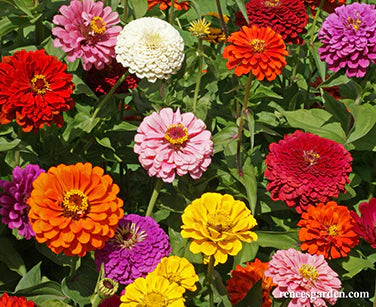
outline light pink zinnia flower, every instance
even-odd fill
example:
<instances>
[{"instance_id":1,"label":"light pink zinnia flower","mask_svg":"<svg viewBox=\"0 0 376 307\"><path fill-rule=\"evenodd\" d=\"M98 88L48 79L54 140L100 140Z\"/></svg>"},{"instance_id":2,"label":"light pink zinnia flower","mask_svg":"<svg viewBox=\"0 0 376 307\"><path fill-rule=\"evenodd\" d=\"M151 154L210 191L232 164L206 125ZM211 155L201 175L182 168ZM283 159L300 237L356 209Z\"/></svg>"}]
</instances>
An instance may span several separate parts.
<instances>
[{"instance_id":1,"label":"light pink zinnia flower","mask_svg":"<svg viewBox=\"0 0 376 307\"><path fill-rule=\"evenodd\" d=\"M325 299L332 305L335 303L339 294L338 290L341 288L341 282L338 278L338 274L330 268L323 255L312 255L303 253L291 248L287 250L279 250L273 255L272 259L269 263L269 269L265 272L265 276L272 277L273 281L277 286L271 294L276 298L284 298L291 297L288 307L310 307L311 305L319 307L326 306Z\"/></svg>"},{"instance_id":2,"label":"light pink zinnia flower","mask_svg":"<svg viewBox=\"0 0 376 307\"><path fill-rule=\"evenodd\" d=\"M139 156L139 160L141 164L147 171L150 176L156 176L167 182L171 183L175 178L175 169L178 176L182 176L188 173L194 179L198 179L207 168L211 162L211 156L213 153L213 144L210 131L205 130L206 126L202 120L196 118L193 113L187 113L181 114L179 109L174 113L171 108L164 108L159 113L153 112L150 116L146 116L138 128L135 140L134 150Z\"/></svg>"},{"instance_id":3,"label":"light pink zinnia flower","mask_svg":"<svg viewBox=\"0 0 376 307\"><path fill-rule=\"evenodd\" d=\"M53 23L58 26L51 30L57 38L53 41L54 47L61 47L63 51L68 53L67 61L74 62L78 57L82 59L84 71L90 70L93 64L99 70L104 68L104 64L109 64L115 56L114 48L116 44L116 38L121 30L121 26L112 26L120 22L120 20L117 12L113 12L110 6L103 8L104 4L100 1L96 2L92 0L73 0L68 6L63 5L59 10L62 15L55 15L53 19Z\"/></svg>"},{"instance_id":4,"label":"light pink zinnia flower","mask_svg":"<svg viewBox=\"0 0 376 307\"><path fill-rule=\"evenodd\" d=\"M359 210L361 214L360 218L354 211L350 211L351 216L353 217L356 222L355 226L354 231L359 235L374 248L376 248L376 226L375 228L376 222L376 198L371 198L368 203L364 202L359 205Z\"/></svg>"}]
</instances>

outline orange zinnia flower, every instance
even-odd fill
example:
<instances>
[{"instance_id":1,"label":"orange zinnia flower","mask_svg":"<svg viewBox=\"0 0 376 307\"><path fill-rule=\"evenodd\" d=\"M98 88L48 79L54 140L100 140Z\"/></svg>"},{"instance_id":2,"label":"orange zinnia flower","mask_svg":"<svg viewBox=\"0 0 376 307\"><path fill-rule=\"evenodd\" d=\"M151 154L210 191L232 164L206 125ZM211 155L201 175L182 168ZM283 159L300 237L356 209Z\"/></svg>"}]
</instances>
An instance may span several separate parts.
<instances>
[{"instance_id":1,"label":"orange zinnia flower","mask_svg":"<svg viewBox=\"0 0 376 307\"><path fill-rule=\"evenodd\" d=\"M83 256L89 251L103 248L106 241L113 237L119 221L123 216L123 201L117 197L119 188L109 175L103 175L104 171L101 167L94 167L89 163L78 163L74 165L67 165L61 164L56 167L51 167L48 172L40 175L33 183L33 190L28 201L30 207L29 216L31 225L36 234L36 238L39 243L46 243L49 248L57 254L62 252L70 256L76 255Z\"/></svg>"},{"instance_id":2,"label":"orange zinnia flower","mask_svg":"<svg viewBox=\"0 0 376 307\"><path fill-rule=\"evenodd\" d=\"M231 271L231 278L227 281L226 286L232 305L239 303L247 294L250 289L262 278L262 294L263 300L262 307L269 307L272 305L272 301L269 295L271 289L274 285L271 277L264 276L264 272L268 269L268 262L265 263L256 258L253 263L247 262L245 268L237 264L236 269Z\"/></svg>"},{"instance_id":3,"label":"orange zinnia flower","mask_svg":"<svg viewBox=\"0 0 376 307\"><path fill-rule=\"evenodd\" d=\"M160 11L161 10L165 10L171 6L171 0L148 0L148 7L149 11L151 9L155 6L159 4ZM174 8L178 10L183 10L181 9L188 10L189 8L189 2L185 1L181 1L175 0L174 3Z\"/></svg>"},{"instance_id":4,"label":"orange zinnia flower","mask_svg":"<svg viewBox=\"0 0 376 307\"><path fill-rule=\"evenodd\" d=\"M238 76L251 72L260 81L264 79L265 77L270 81L274 80L278 74L281 74L286 62L285 56L287 55L286 47L281 35L275 32L270 28L259 28L253 25L249 27L243 26L240 31L235 32L228 38L228 42L232 42L232 45L227 46L224 50L223 57L228 59L227 66L230 69L235 68L235 74Z\"/></svg>"},{"instance_id":5,"label":"orange zinnia flower","mask_svg":"<svg viewBox=\"0 0 376 307\"><path fill-rule=\"evenodd\" d=\"M351 217L349 209L344 206L339 206L335 201L331 201L326 204L321 203L316 206L310 206L307 211L302 213L301 219L297 225L301 227L298 234L300 241L302 241L301 248L303 251L307 251L311 254L324 255L324 257L330 259L335 258L346 257L350 250L359 243L359 236L354 232L355 220Z\"/></svg>"}]
</instances>

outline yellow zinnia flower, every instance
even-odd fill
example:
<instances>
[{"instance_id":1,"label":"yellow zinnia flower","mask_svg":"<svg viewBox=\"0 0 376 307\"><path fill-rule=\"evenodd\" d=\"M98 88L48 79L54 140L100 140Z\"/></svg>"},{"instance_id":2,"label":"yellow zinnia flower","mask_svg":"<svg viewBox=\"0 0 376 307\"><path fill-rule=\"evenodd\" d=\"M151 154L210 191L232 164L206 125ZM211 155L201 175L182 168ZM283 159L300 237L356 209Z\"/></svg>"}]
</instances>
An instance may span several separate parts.
<instances>
[{"instance_id":1,"label":"yellow zinnia flower","mask_svg":"<svg viewBox=\"0 0 376 307\"><path fill-rule=\"evenodd\" d=\"M184 307L184 303L185 299L183 297L184 289L175 283L171 283L163 277L155 274L149 274L144 278L137 278L133 283L128 285L125 289L125 294L121 296L121 302L120 307L163 307L167 306L172 307Z\"/></svg>"},{"instance_id":2,"label":"yellow zinnia flower","mask_svg":"<svg viewBox=\"0 0 376 307\"><path fill-rule=\"evenodd\" d=\"M181 287L190 291L195 291L197 288L195 284L199 279L199 278L195 271L194 267L186 258L182 258L177 256L172 256L163 258L156 268L151 274L156 274L161 276L169 280L170 282L178 284Z\"/></svg>"},{"instance_id":3,"label":"yellow zinnia flower","mask_svg":"<svg viewBox=\"0 0 376 307\"><path fill-rule=\"evenodd\" d=\"M181 234L183 238L191 238L190 250L195 254L202 253L206 256L214 255L215 261L215 265L226 262L229 255L235 256L242 248L242 241L249 242L253 240L257 240L257 234L250 231L257 223L250 211L242 201L236 200L229 194L222 195L218 193L205 193L198 199L194 200L191 204L187 206L182 216L183 224ZM204 257L206 263L208 258Z\"/></svg>"},{"instance_id":4,"label":"yellow zinnia flower","mask_svg":"<svg viewBox=\"0 0 376 307\"><path fill-rule=\"evenodd\" d=\"M190 22L190 26L188 29L188 31L192 32L192 35L201 38L209 34L210 34L209 27L210 27L210 23L209 23L204 19L206 18L201 18L203 19L200 19Z\"/></svg>"}]
</instances>

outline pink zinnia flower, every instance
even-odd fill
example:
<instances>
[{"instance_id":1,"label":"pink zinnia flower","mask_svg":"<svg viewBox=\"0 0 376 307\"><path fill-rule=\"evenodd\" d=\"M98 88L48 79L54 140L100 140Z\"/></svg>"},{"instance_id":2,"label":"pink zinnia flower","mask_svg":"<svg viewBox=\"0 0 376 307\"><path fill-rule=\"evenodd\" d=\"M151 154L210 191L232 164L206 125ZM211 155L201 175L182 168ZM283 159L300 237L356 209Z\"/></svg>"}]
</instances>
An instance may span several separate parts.
<instances>
[{"instance_id":1,"label":"pink zinnia flower","mask_svg":"<svg viewBox=\"0 0 376 307\"><path fill-rule=\"evenodd\" d=\"M156 176L167 182L171 183L175 177L175 171L180 177L188 173L194 179L198 179L207 168L211 162L211 156L213 153L213 144L210 131L205 130L206 126L202 120L196 118L193 113L185 113L181 114L179 109L174 113L171 108L164 108L159 113L153 112L150 116L146 116L138 128L135 140L134 150L139 156L139 160L141 164L147 171L150 176Z\"/></svg>"},{"instance_id":2,"label":"pink zinnia flower","mask_svg":"<svg viewBox=\"0 0 376 307\"><path fill-rule=\"evenodd\" d=\"M287 292L294 295L289 303L288 307L301 307L320 306L326 306L325 299L332 305L335 303L339 294L338 290L341 288L341 282L338 278L338 274L330 268L323 255L312 255L303 253L291 248L287 250L279 250L273 255L272 259L269 263L269 269L265 272L265 276L272 278L277 287L273 290L272 295L276 298L284 298Z\"/></svg>"},{"instance_id":3,"label":"pink zinnia flower","mask_svg":"<svg viewBox=\"0 0 376 307\"><path fill-rule=\"evenodd\" d=\"M351 216L353 217L356 223L354 230L359 235L367 242L370 243L373 248L376 248L376 226L375 228L376 222L376 198L371 198L368 203L364 202L359 205L359 210L361 214L360 218L354 211L350 211Z\"/></svg>"},{"instance_id":4,"label":"pink zinnia flower","mask_svg":"<svg viewBox=\"0 0 376 307\"><path fill-rule=\"evenodd\" d=\"M121 30L121 26L113 26L121 21L120 20L117 12L113 12L110 6L103 8L104 4L100 1L96 2L92 0L73 0L68 6L63 5L59 10L62 15L55 15L53 19L53 23L58 26L51 31L57 37L53 43L55 47L61 47L63 51L68 53L67 61L74 62L78 57L82 59L84 71L90 70L93 65L98 69L103 69L105 64L109 64L112 58L116 58L114 48L116 44L116 38Z\"/></svg>"}]
</instances>

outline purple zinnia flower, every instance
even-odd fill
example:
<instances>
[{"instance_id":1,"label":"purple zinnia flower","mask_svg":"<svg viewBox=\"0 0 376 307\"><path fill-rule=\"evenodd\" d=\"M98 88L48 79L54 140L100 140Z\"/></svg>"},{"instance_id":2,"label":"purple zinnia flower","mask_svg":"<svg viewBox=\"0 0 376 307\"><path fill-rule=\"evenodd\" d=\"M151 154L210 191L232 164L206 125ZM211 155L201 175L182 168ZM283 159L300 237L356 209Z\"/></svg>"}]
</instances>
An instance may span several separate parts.
<instances>
[{"instance_id":1,"label":"purple zinnia flower","mask_svg":"<svg viewBox=\"0 0 376 307\"><path fill-rule=\"evenodd\" d=\"M344 5L335 9L335 12L329 15L323 23L318 35L323 44L319 49L320 58L328 64L328 68L335 72L342 68L346 68L346 73L348 77L364 77L367 68L371 62L376 63L376 10L374 5L355 3L348 5Z\"/></svg>"},{"instance_id":2,"label":"purple zinnia flower","mask_svg":"<svg viewBox=\"0 0 376 307\"><path fill-rule=\"evenodd\" d=\"M171 252L171 248L167 234L162 230L156 221L149 217L144 217L134 214L129 214L119 221L118 227L116 231L115 236L108 241L103 249L95 251L95 262L99 270L102 261L104 264L105 277L111 278L125 285L132 283L136 278L145 277L148 273L153 271L163 257L167 256Z\"/></svg>"},{"instance_id":3,"label":"purple zinnia flower","mask_svg":"<svg viewBox=\"0 0 376 307\"><path fill-rule=\"evenodd\" d=\"M4 193L0 193L0 215L2 215L2 223L7 225L11 229L18 229L18 234L23 236L26 240L36 235L32 229L28 219L28 214L29 208L27 201L33 188L32 185L33 181L39 176L39 173L46 172L37 165L29 164L23 169L18 166L15 167L12 173L13 178L11 182L3 180L0 180L0 186L4 191Z\"/></svg>"}]
</instances>

